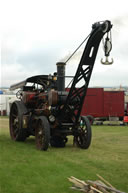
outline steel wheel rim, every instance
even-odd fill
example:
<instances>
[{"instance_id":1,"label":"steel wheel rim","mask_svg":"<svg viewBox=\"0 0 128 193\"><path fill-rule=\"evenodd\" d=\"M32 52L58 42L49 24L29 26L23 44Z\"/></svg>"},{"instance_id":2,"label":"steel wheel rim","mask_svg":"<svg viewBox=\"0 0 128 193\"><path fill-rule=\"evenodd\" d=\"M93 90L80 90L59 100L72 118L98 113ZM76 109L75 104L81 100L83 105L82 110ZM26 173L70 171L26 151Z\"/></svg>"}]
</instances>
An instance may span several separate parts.
<instances>
[{"instance_id":1,"label":"steel wheel rim","mask_svg":"<svg viewBox=\"0 0 128 193\"><path fill-rule=\"evenodd\" d=\"M12 139L14 139L15 140L18 134L19 130L19 126L18 111L17 107L14 103L11 110L10 125L10 132Z\"/></svg>"}]
</instances>

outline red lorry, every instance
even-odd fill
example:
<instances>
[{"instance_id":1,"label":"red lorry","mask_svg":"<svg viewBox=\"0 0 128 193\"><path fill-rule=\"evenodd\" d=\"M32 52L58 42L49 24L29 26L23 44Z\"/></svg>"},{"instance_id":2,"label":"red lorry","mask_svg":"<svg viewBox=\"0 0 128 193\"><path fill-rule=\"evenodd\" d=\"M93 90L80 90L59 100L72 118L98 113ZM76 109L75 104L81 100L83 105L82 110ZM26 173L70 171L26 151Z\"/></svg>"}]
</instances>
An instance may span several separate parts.
<instances>
[{"instance_id":1,"label":"red lorry","mask_svg":"<svg viewBox=\"0 0 128 193\"><path fill-rule=\"evenodd\" d=\"M124 91L105 91L104 88L88 88L87 93L87 95L83 105L82 112L81 114L84 115L90 115L94 117L94 118L98 118L101 120L108 120L112 117L118 117L120 121L121 120L124 120L124 115L126 120L128 117L126 113L125 115L125 108Z\"/></svg>"}]
</instances>

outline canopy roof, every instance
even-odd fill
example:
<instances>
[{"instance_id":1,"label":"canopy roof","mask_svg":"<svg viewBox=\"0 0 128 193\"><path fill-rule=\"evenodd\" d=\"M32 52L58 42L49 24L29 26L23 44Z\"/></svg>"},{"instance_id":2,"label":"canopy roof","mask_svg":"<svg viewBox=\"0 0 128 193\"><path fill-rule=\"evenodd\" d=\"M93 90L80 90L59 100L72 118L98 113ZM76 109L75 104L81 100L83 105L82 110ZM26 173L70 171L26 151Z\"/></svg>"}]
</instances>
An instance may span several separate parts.
<instances>
[{"instance_id":1,"label":"canopy roof","mask_svg":"<svg viewBox=\"0 0 128 193\"><path fill-rule=\"evenodd\" d=\"M53 76L51 75L36 75L38 76L33 76L28 78L25 80L18 83L14 84L10 86L10 90L14 90L19 88L23 88L27 83L40 84L38 85L46 86L48 81L52 81L53 80Z\"/></svg>"}]
</instances>

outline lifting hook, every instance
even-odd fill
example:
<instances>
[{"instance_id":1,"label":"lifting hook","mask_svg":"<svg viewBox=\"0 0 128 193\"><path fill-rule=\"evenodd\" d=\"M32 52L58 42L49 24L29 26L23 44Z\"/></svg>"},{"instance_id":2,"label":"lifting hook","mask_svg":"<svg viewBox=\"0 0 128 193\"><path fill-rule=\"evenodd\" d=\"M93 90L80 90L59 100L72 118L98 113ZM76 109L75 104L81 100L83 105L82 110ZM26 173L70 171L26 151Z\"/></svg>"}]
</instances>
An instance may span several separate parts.
<instances>
[{"instance_id":1,"label":"lifting hook","mask_svg":"<svg viewBox=\"0 0 128 193\"><path fill-rule=\"evenodd\" d=\"M109 65L113 64L114 60L112 59L111 58L111 62L109 62L108 57L107 55L106 58L105 62L104 62L102 57L101 62L101 63L105 65Z\"/></svg>"}]
</instances>

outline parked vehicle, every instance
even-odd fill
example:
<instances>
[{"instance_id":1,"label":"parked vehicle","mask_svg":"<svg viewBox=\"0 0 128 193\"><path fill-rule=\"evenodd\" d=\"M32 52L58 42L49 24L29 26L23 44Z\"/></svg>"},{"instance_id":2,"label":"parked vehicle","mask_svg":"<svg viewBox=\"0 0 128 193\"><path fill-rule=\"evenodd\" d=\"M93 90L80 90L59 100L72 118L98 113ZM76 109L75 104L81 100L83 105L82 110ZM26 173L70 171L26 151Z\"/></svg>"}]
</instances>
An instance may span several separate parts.
<instances>
[{"instance_id":1,"label":"parked vehicle","mask_svg":"<svg viewBox=\"0 0 128 193\"><path fill-rule=\"evenodd\" d=\"M125 102L124 91L105 91L104 88L88 88L86 98L83 104L81 115L90 115L94 117L95 119L100 120L109 120L114 117L120 119L118 120L123 120L124 116L127 114L125 108Z\"/></svg>"}]
</instances>

